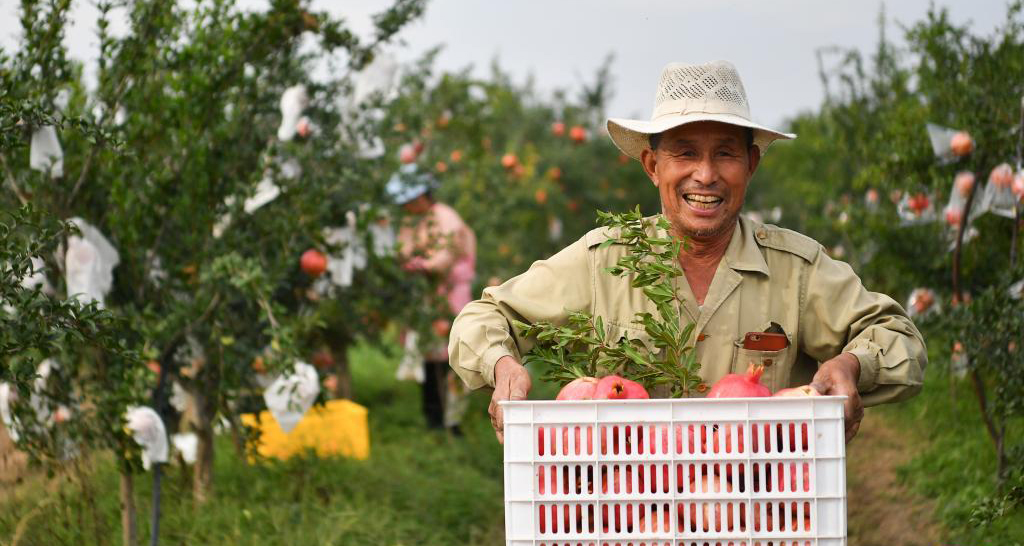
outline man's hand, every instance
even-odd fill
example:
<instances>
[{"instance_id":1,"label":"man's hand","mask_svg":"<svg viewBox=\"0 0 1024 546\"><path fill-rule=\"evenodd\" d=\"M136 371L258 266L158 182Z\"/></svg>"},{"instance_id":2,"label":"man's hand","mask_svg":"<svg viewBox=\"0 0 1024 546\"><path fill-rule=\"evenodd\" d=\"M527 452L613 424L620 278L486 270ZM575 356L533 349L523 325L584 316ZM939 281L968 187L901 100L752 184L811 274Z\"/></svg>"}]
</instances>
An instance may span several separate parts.
<instances>
[{"instance_id":1,"label":"man's hand","mask_svg":"<svg viewBox=\"0 0 1024 546\"><path fill-rule=\"evenodd\" d=\"M856 387L859 379L860 369L859 361L853 354L843 353L820 365L810 385L823 395L844 395L848 397L844 405L846 436L846 441L850 442L856 434L864 414L864 408Z\"/></svg>"},{"instance_id":2,"label":"man's hand","mask_svg":"<svg viewBox=\"0 0 1024 546\"><path fill-rule=\"evenodd\" d=\"M495 387L488 410L491 418L491 422L499 442L503 444L503 433L504 427L502 410L498 404L499 401L510 400L522 400L526 398L531 388L531 381L527 369L510 356L504 356L495 364Z\"/></svg>"}]
</instances>

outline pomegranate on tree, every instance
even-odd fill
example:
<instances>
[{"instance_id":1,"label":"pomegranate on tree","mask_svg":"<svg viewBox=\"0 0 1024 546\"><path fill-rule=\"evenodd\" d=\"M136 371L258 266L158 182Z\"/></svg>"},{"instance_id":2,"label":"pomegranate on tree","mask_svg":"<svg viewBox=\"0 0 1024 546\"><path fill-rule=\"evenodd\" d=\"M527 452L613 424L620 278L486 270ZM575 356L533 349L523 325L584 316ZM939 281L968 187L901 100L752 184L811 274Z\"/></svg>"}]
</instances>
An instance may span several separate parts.
<instances>
[{"instance_id":1,"label":"pomegranate on tree","mask_svg":"<svg viewBox=\"0 0 1024 546\"><path fill-rule=\"evenodd\" d=\"M930 200L926 194L922 193L918 193L908 198L908 205L913 212L918 215L922 214L930 205Z\"/></svg>"},{"instance_id":2,"label":"pomegranate on tree","mask_svg":"<svg viewBox=\"0 0 1024 546\"><path fill-rule=\"evenodd\" d=\"M959 228L963 217L963 213L961 208L957 207L948 207L945 212L945 220L947 224L951 227L955 228Z\"/></svg>"},{"instance_id":3,"label":"pomegranate on tree","mask_svg":"<svg viewBox=\"0 0 1024 546\"><path fill-rule=\"evenodd\" d=\"M569 137L570 135L570 139L577 143L583 143L587 138L587 133L585 129L581 126L573 126L570 130Z\"/></svg>"},{"instance_id":4,"label":"pomegranate on tree","mask_svg":"<svg viewBox=\"0 0 1024 546\"><path fill-rule=\"evenodd\" d=\"M512 169L518 165L518 159L516 155L511 153L506 153L501 159L501 163L504 168L508 169Z\"/></svg>"},{"instance_id":5,"label":"pomegranate on tree","mask_svg":"<svg viewBox=\"0 0 1024 546\"><path fill-rule=\"evenodd\" d=\"M707 398L735 398L758 397L772 397L771 391L759 382L764 370L763 366L755 366L751 364L745 374L728 374L713 385L708 393Z\"/></svg>"},{"instance_id":6,"label":"pomegranate on tree","mask_svg":"<svg viewBox=\"0 0 1024 546\"><path fill-rule=\"evenodd\" d=\"M1013 171L1010 165L1006 163L1002 163L994 168L990 173L989 180L996 188L1002 189L1006 189L1011 187L1013 180Z\"/></svg>"},{"instance_id":7,"label":"pomegranate on tree","mask_svg":"<svg viewBox=\"0 0 1024 546\"><path fill-rule=\"evenodd\" d=\"M317 277L324 273L327 268L327 259L324 254L315 249L309 249L302 254L300 260L300 266L302 270L310 276Z\"/></svg>"},{"instance_id":8,"label":"pomegranate on tree","mask_svg":"<svg viewBox=\"0 0 1024 546\"><path fill-rule=\"evenodd\" d=\"M971 153L974 147L974 143L969 133L965 131L959 131L951 137L950 148L954 155L958 157L963 157Z\"/></svg>"},{"instance_id":9,"label":"pomegranate on tree","mask_svg":"<svg viewBox=\"0 0 1024 546\"><path fill-rule=\"evenodd\" d=\"M955 177L954 184L958 192L961 196L966 198L970 193L974 186L975 182L975 177L973 173L969 171L960 171Z\"/></svg>"},{"instance_id":10,"label":"pomegranate on tree","mask_svg":"<svg viewBox=\"0 0 1024 546\"><path fill-rule=\"evenodd\" d=\"M551 129L553 135L557 137L562 137L565 133L566 127L564 122L557 121L552 124Z\"/></svg>"}]
</instances>

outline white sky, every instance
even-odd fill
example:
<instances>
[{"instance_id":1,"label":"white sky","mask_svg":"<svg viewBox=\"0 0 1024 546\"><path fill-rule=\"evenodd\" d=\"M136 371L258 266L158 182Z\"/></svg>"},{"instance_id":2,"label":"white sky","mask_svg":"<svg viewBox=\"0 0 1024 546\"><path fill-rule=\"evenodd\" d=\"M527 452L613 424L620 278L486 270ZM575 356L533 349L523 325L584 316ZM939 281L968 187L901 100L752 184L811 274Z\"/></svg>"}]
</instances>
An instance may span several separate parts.
<instances>
[{"instance_id":1,"label":"white sky","mask_svg":"<svg viewBox=\"0 0 1024 546\"><path fill-rule=\"evenodd\" d=\"M562 88L577 90L582 82L591 82L593 74L608 53L616 55L612 68L615 92L608 115L649 118L655 86L661 67L670 61L700 62L724 58L736 65L745 84L754 119L774 126L800 111L816 108L824 97L815 60L816 48L836 45L870 52L877 42L880 1L872 0L706 0L615 0L589 1L518 0L512 1L430 0L425 17L402 31L403 45L394 49L400 60L411 60L433 46L445 44L437 62L440 69L456 70L472 65L484 76L492 59L498 58L502 67L521 82L531 73L540 91ZM954 23L971 22L973 31L988 34L1005 20L1006 0L940 0L936 4L949 7ZM87 61L96 59L95 9L89 2L77 0L67 41L73 57ZM388 4L388 0L312 0L313 10L329 10L348 19L360 35L366 35L371 27L369 16ZM891 0L886 6L889 38L898 39L903 35L897 24L920 21L928 10L930 0ZM15 45L19 26L16 0L0 0L0 45L9 51ZM267 0L239 0L244 7L264 7Z\"/></svg>"}]
</instances>

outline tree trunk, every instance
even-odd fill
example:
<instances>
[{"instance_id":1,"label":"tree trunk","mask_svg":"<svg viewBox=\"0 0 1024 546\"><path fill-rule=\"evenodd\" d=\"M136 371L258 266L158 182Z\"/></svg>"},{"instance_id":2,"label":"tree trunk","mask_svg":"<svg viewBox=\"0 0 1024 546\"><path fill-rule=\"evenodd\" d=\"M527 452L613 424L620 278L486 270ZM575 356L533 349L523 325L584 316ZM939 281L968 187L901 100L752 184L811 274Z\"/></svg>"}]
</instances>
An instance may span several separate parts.
<instances>
[{"instance_id":1,"label":"tree trunk","mask_svg":"<svg viewBox=\"0 0 1024 546\"><path fill-rule=\"evenodd\" d=\"M122 540L123 546L136 546L137 542L136 511L134 500L134 493L133 478L132 474L127 471L122 470L120 477L120 500L122 531Z\"/></svg>"},{"instance_id":2,"label":"tree trunk","mask_svg":"<svg viewBox=\"0 0 1024 546\"><path fill-rule=\"evenodd\" d=\"M337 350L333 350L335 363L336 363L334 372L338 379L338 388L336 393L337 397L350 400L353 396L352 379L349 366L348 353L348 346L346 345Z\"/></svg>"},{"instance_id":3,"label":"tree trunk","mask_svg":"<svg viewBox=\"0 0 1024 546\"><path fill-rule=\"evenodd\" d=\"M214 438L212 420L205 415L201 415L200 424L196 431L198 441L196 459L193 469L193 496L195 501L201 504L206 502L209 498L212 490L214 455Z\"/></svg>"}]
</instances>

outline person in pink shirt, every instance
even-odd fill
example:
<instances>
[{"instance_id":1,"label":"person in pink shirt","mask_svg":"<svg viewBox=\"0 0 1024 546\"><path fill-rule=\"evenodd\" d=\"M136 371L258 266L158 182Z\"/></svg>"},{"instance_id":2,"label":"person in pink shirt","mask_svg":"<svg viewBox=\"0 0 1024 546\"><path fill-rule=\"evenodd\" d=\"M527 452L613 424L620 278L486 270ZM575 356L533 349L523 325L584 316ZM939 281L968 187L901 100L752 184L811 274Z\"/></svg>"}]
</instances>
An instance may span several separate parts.
<instances>
[{"instance_id":1,"label":"person in pink shirt","mask_svg":"<svg viewBox=\"0 0 1024 546\"><path fill-rule=\"evenodd\" d=\"M434 199L432 191L437 183L432 174L421 172L412 164L404 166L388 183L387 190L397 204L401 205L407 215L397 235L399 257L406 271L434 276L438 283L438 295L447 303L446 316L434 320L432 329L438 338L428 348L425 355L423 390L423 409L429 428L446 428L460 435L459 425L466 408L466 394L462 383L452 373L448 363L447 340L452 319L473 299L472 284L475 276L476 238L473 231L453 208Z\"/></svg>"}]
</instances>

